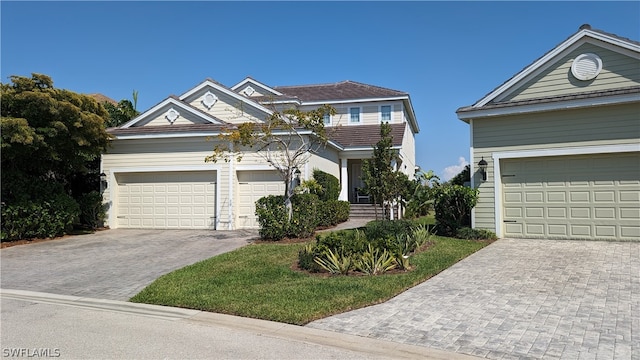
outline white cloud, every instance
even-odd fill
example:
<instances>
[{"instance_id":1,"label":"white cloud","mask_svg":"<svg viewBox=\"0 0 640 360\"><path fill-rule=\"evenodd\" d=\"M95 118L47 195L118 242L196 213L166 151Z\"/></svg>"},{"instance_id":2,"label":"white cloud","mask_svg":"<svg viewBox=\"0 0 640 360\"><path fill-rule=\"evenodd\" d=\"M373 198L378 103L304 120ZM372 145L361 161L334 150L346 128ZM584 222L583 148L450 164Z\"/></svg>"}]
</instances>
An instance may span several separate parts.
<instances>
[{"instance_id":1,"label":"white cloud","mask_svg":"<svg viewBox=\"0 0 640 360\"><path fill-rule=\"evenodd\" d=\"M452 178L462 171L469 163L464 157L459 157L457 165L453 165L446 167L443 171L443 176L441 180L443 182L450 180Z\"/></svg>"}]
</instances>

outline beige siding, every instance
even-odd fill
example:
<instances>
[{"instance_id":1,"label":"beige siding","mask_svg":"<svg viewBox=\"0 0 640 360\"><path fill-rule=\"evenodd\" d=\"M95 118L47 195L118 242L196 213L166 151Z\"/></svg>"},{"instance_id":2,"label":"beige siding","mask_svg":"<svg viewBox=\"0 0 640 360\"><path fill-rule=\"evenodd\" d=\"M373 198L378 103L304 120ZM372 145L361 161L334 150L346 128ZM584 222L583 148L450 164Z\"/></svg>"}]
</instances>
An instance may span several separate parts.
<instances>
[{"instance_id":1,"label":"beige siding","mask_svg":"<svg viewBox=\"0 0 640 360\"><path fill-rule=\"evenodd\" d=\"M403 139L402 148L400 154L403 160L402 166L399 170L408 175L410 179L413 179L415 174L416 159L415 158L415 138L410 126L406 125Z\"/></svg>"},{"instance_id":2,"label":"beige siding","mask_svg":"<svg viewBox=\"0 0 640 360\"><path fill-rule=\"evenodd\" d=\"M403 113L401 101L392 101L390 102L371 102L347 104L331 104L336 110L336 115L333 116L332 121L332 126L343 126L372 125L380 123L380 105L388 105L392 106L392 118L391 123L402 123L405 117ZM352 107L359 107L361 110L361 121L359 124L349 123L350 116L349 109ZM307 111L316 107L301 107L302 110Z\"/></svg>"},{"instance_id":3,"label":"beige siding","mask_svg":"<svg viewBox=\"0 0 640 360\"><path fill-rule=\"evenodd\" d=\"M640 85L640 62L625 55L587 43L568 54L552 66L522 85L518 90L503 97L496 101L514 100L520 100L570 94L591 91L598 91ZM571 66L574 59L583 53L594 53L602 59L603 65L602 71L593 81L578 81L571 73Z\"/></svg>"},{"instance_id":4,"label":"beige siding","mask_svg":"<svg viewBox=\"0 0 640 360\"><path fill-rule=\"evenodd\" d=\"M483 183L478 172L472 173L476 185L480 190L479 200L475 210L475 227L495 230L493 161L491 156L495 152L531 150L543 148L562 148L621 144L637 144L640 137L640 103L614 106L606 106L593 109L582 109L570 111L553 112L506 117L487 118L473 121L473 136L474 158L471 162L475 166L483 157L488 163L487 173L489 178Z\"/></svg>"},{"instance_id":5,"label":"beige siding","mask_svg":"<svg viewBox=\"0 0 640 360\"><path fill-rule=\"evenodd\" d=\"M200 91L184 99L185 102L209 115L226 122L235 123L241 123L249 121L264 121L268 115L264 112L252 106L248 105L240 100L224 93L211 88L205 88ZM209 90L219 98L216 102L209 110L202 102L202 98Z\"/></svg>"},{"instance_id":6,"label":"beige siding","mask_svg":"<svg viewBox=\"0 0 640 360\"><path fill-rule=\"evenodd\" d=\"M333 175L338 178L340 178L340 162L339 158L338 153L335 149L327 147L328 148L323 149L316 154L312 154L309 160L309 167L308 165L309 173L307 178L311 178L313 174L313 170L316 168Z\"/></svg>"}]
</instances>

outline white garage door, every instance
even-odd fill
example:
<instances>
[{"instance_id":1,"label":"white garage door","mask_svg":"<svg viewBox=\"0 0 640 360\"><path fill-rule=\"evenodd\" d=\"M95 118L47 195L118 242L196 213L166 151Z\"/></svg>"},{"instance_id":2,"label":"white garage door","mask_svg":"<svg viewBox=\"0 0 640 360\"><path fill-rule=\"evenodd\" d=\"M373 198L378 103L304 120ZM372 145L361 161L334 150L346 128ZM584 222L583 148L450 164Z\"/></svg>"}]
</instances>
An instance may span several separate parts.
<instances>
[{"instance_id":1,"label":"white garage door","mask_svg":"<svg viewBox=\"0 0 640 360\"><path fill-rule=\"evenodd\" d=\"M118 185L118 200L116 214L118 227L123 228L185 229L215 229L215 186L216 175L215 171L188 171L183 172L125 173L115 174Z\"/></svg>"},{"instance_id":2,"label":"white garage door","mask_svg":"<svg viewBox=\"0 0 640 360\"><path fill-rule=\"evenodd\" d=\"M581 239L640 240L640 153L623 153L611 155L570 156L503 160L501 166L503 189L503 214L505 237L513 237Z\"/></svg>"},{"instance_id":3,"label":"white garage door","mask_svg":"<svg viewBox=\"0 0 640 360\"><path fill-rule=\"evenodd\" d=\"M259 226L255 212L255 202L262 197L270 195L284 195L285 189L284 182L276 171L237 171L238 181L238 218L237 220L238 228L258 228Z\"/></svg>"}]
</instances>

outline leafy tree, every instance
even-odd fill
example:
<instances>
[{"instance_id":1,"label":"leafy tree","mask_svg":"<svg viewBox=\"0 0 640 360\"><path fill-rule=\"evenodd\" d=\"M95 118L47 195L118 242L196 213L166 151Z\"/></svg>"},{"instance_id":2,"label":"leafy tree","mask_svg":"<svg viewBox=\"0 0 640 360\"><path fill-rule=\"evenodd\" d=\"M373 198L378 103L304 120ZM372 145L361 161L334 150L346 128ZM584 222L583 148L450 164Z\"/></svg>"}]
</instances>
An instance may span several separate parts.
<instances>
[{"instance_id":1,"label":"leafy tree","mask_svg":"<svg viewBox=\"0 0 640 360\"><path fill-rule=\"evenodd\" d=\"M328 105L324 105L314 110L304 111L296 109L289 109L282 111L273 110L271 115L263 122L247 122L229 128L218 136L212 155L205 157L206 162L215 162L222 160L229 161L229 156L234 156L238 162L242 160L243 151L251 149L278 171L285 185L284 203L288 212L288 220L292 219L292 206L291 199L294 194L295 184L293 184L295 172L307 163L311 154L327 144L329 137L324 126L323 118L325 114L335 114L335 109Z\"/></svg>"},{"instance_id":2,"label":"leafy tree","mask_svg":"<svg viewBox=\"0 0 640 360\"><path fill-rule=\"evenodd\" d=\"M466 165L464 169L459 173L451 179L450 178L449 183L452 185L459 185L464 186L465 182L470 182L470 165Z\"/></svg>"},{"instance_id":3,"label":"leafy tree","mask_svg":"<svg viewBox=\"0 0 640 360\"><path fill-rule=\"evenodd\" d=\"M415 185L413 192L407 205L407 210L405 215L409 217L426 216L433 207L434 199L435 195L434 191L436 187L440 186L439 177L431 170L425 172L422 171L416 174Z\"/></svg>"},{"instance_id":4,"label":"leafy tree","mask_svg":"<svg viewBox=\"0 0 640 360\"><path fill-rule=\"evenodd\" d=\"M76 179L91 176L98 178L97 174L90 174L92 163L98 161L100 154L107 149L109 137L105 130L104 122L108 115L103 106L89 96L78 94L67 90L54 88L52 79L48 76L34 73L31 77L10 76L11 84L1 84L0 118L2 142L1 146L2 154L2 180L1 187L3 207L18 203L30 202L39 203L42 199L55 197L53 192L61 192L66 195L73 193L72 188ZM45 191L45 183L60 184L60 187L51 187L57 191Z\"/></svg>"},{"instance_id":5,"label":"leafy tree","mask_svg":"<svg viewBox=\"0 0 640 360\"><path fill-rule=\"evenodd\" d=\"M365 184L365 190L373 199L374 204L382 206L396 198L398 194L398 174L392 168L392 162L397 159L397 154L392 148L391 126L387 123L381 123L380 130L381 138L375 146L373 150L373 158L364 160L363 165L363 181ZM376 206L376 219L378 219L377 208Z\"/></svg>"},{"instance_id":6,"label":"leafy tree","mask_svg":"<svg viewBox=\"0 0 640 360\"><path fill-rule=\"evenodd\" d=\"M139 115L139 112L135 109L135 105L129 100L123 99L116 105L108 102L102 103L109 115L108 119L105 123L105 127L116 127L121 125L125 123ZM137 92L134 92L134 102L137 102Z\"/></svg>"}]
</instances>

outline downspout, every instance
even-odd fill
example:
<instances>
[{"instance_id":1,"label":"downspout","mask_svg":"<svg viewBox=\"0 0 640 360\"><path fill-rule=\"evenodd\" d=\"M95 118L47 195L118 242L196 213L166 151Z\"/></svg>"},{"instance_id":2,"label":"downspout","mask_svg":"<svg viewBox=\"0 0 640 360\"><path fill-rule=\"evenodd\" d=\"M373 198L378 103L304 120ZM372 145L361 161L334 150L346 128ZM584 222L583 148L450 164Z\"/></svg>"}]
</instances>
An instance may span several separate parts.
<instances>
[{"instance_id":1,"label":"downspout","mask_svg":"<svg viewBox=\"0 0 640 360\"><path fill-rule=\"evenodd\" d=\"M234 215L233 208L235 195L234 192L234 173L233 168L234 170L234 157L231 157L229 164L229 181L228 204L228 230L234 230ZM229 145L230 152L233 153L234 149L232 141Z\"/></svg>"}]
</instances>

